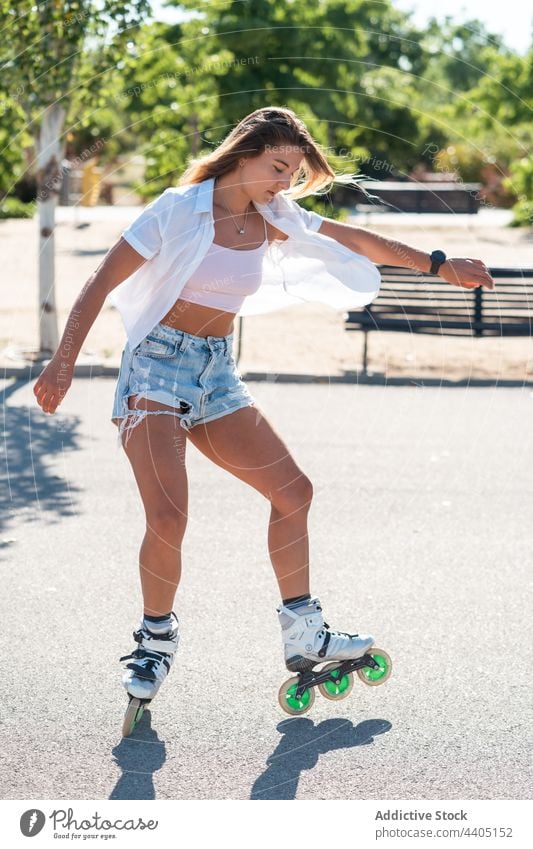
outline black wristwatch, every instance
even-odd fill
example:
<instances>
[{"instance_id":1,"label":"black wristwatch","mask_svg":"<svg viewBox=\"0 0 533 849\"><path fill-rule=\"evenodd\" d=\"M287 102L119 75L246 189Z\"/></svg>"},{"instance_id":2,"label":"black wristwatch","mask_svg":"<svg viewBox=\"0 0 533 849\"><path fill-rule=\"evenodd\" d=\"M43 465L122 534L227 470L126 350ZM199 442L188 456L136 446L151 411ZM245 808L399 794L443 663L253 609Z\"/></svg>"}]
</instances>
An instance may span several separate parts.
<instances>
[{"instance_id":1,"label":"black wristwatch","mask_svg":"<svg viewBox=\"0 0 533 849\"><path fill-rule=\"evenodd\" d=\"M431 264L429 273L432 274L437 275L439 271L440 266L445 262L447 258L445 253L441 250L435 250L430 254Z\"/></svg>"}]
</instances>

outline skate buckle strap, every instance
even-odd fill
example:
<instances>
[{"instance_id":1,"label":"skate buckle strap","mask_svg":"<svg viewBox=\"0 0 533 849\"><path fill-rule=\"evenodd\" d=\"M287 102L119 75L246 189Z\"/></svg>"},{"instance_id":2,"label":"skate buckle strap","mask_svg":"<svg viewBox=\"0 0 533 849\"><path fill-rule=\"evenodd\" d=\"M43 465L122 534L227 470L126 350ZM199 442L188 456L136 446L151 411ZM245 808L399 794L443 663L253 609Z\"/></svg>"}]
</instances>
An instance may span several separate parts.
<instances>
[{"instance_id":1,"label":"skate buckle strap","mask_svg":"<svg viewBox=\"0 0 533 849\"><path fill-rule=\"evenodd\" d=\"M142 666L133 663L127 664L127 668L149 673L147 677L155 677L153 670L157 664L163 664L168 673L170 669L170 665L167 659L168 655L163 653L149 651L141 647L129 654L120 658L120 662L125 660L132 659L144 661L144 665Z\"/></svg>"},{"instance_id":2,"label":"skate buckle strap","mask_svg":"<svg viewBox=\"0 0 533 849\"><path fill-rule=\"evenodd\" d=\"M359 636L358 634L352 635L347 632L335 631L331 632L329 624L324 621L324 628L326 633L324 643L318 654L320 657L324 657L326 654L327 647L331 639L331 634L333 633L342 634L349 637L350 639L355 638Z\"/></svg>"},{"instance_id":3,"label":"skate buckle strap","mask_svg":"<svg viewBox=\"0 0 533 849\"><path fill-rule=\"evenodd\" d=\"M140 659L144 658L147 654L147 651L142 647L135 650L131 653L127 655L120 658L119 661L120 662L131 658Z\"/></svg>"},{"instance_id":4,"label":"skate buckle strap","mask_svg":"<svg viewBox=\"0 0 533 849\"><path fill-rule=\"evenodd\" d=\"M149 650L165 654L172 654L172 644L178 645L179 637L179 632L170 630L164 634L156 634L146 629L140 629L133 633L135 641Z\"/></svg>"},{"instance_id":5,"label":"skate buckle strap","mask_svg":"<svg viewBox=\"0 0 533 849\"><path fill-rule=\"evenodd\" d=\"M322 648L318 652L319 657L324 657L326 654L327 647L331 639L331 635L328 629L328 626L324 623L326 631L325 632L325 637L324 642Z\"/></svg>"},{"instance_id":6,"label":"skate buckle strap","mask_svg":"<svg viewBox=\"0 0 533 849\"><path fill-rule=\"evenodd\" d=\"M130 658L141 659L148 657L153 658L160 661L163 660L166 664L165 658L170 656L169 652L152 651L145 648L141 646L133 651L131 654L121 657L119 662Z\"/></svg>"}]
</instances>

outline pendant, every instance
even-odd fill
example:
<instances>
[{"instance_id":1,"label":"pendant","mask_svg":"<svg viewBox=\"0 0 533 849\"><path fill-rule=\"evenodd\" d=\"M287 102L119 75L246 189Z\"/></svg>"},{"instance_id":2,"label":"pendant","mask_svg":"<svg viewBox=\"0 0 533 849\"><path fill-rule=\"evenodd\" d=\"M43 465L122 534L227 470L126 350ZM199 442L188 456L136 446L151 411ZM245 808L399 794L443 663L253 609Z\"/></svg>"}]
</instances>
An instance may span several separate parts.
<instances>
[{"instance_id":1,"label":"pendant","mask_svg":"<svg viewBox=\"0 0 533 849\"><path fill-rule=\"evenodd\" d=\"M240 234L244 234L244 229L241 229L239 230Z\"/></svg>"}]
</instances>

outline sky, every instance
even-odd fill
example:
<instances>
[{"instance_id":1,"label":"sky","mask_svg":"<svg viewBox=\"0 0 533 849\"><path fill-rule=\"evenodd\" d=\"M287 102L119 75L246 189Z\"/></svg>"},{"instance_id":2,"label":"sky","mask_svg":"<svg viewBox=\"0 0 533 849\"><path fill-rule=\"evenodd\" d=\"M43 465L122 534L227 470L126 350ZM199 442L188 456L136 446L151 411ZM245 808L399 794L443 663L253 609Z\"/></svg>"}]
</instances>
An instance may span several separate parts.
<instances>
[{"instance_id":1,"label":"sky","mask_svg":"<svg viewBox=\"0 0 533 849\"><path fill-rule=\"evenodd\" d=\"M526 0L510 0L490 6L486 0L447 0L444 7L435 12L435 0L394 0L394 5L405 11L414 11L412 19L416 25L421 26L433 15L440 21L447 15L458 21L474 18L481 20L489 31L501 35L506 45L523 55L531 44L533 36L533 6Z\"/></svg>"},{"instance_id":2,"label":"sky","mask_svg":"<svg viewBox=\"0 0 533 849\"><path fill-rule=\"evenodd\" d=\"M459 21L475 17L484 22L489 30L502 35L505 43L511 48L523 55L531 44L533 24L533 6L526 0L510 0L490 6L487 0L447 0L444 9L435 12L435 0L393 0L395 6L403 10L415 12L412 19L416 25L421 26L433 15L440 21L447 14ZM164 9L162 0L152 0L152 8L156 19L171 23L179 21L183 16L177 9Z\"/></svg>"}]
</instances>

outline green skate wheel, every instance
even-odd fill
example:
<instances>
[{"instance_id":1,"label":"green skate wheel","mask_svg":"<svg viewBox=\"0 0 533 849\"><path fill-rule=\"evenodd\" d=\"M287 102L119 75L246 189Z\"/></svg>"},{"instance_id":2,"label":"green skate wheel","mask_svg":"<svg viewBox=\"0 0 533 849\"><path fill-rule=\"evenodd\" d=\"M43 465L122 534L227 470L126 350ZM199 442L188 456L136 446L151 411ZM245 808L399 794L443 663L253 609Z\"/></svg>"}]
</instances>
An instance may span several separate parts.
<instances>
[{"instance_id":1,"label":"green skate wheel","mask_svg":"<svg viewBox=\"0 0 533 849\"><path fill-rule=\"evenodd\" d=\"M354 684L353 674L350 672L342 674L338 671L341 661L327 663L319 672L329 671L335 680L328 680L322 683L318 684L318 688L322 696L331 700L340 700L347 697L350 693Z\"/></svg>"},{"instance_id":2,"label":"green skate wheel","mask_svg":"<svg viewBox=\"0 0 533 849\"><path fill-rule=\"evenodd\" d=\"M142 717L144 710L144 704L141 704L140 699L131 697L126 711L122 728L122 735L125 737L131 734Z\"/></svg>"},{"instance_id":3,"label":"green skate wheel","mask_svg":"<svg viewBox=\"0 0 533 849\"><path fill-rule=\"evenodd\" d=\"M279 689L278 700L281 707L285 712L291 715L301 715L307 712L313 705L315 698L315 694L312 688L307 688L299 699L296 698L296 693L299 681L298 677L292 677L285 682Z\"/></svg>"},{"instance_id":4,"label":"green skate wheel","mask_svg":"<svg viewBox=\"0 0 533 849\"><path fill-rule=\"evenodd\" d=\"M370 686L376 686L385 683L392 673L392 662L390 657L384 650L373 647L365 653L373 658L378 663L379 667L377 670L371 667L365 667L357 670L357 674L361 681Z\"/></svg>"}]
</instances>

